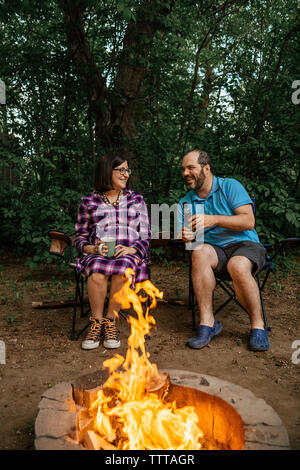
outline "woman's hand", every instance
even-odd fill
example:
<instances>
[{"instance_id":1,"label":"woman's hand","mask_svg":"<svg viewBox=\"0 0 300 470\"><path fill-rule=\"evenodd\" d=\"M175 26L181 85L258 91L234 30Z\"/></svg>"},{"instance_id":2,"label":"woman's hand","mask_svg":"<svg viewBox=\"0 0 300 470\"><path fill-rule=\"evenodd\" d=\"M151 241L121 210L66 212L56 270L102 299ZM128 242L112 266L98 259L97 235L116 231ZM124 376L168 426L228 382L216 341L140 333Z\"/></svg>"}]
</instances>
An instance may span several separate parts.
<instances>
[{"instance_id":1,"label":"woman's hand","mask_svg":"<svg viewBox=\"0 0 300 470\"><path fill-rule=\"evenodd\" d=\"M131 247L129 247L121 245L117 245L115 248L115 258L120 258L118 257L129 255L127 254L133 255L137 253L137 251L135 248Z\"/></svg>"},{"instance_id":2,"label":"woman's hand","mask_svg":"<svg viewBox=\"0 0 300 470\"><path fill-rule=\"evenodd\" d=\"M98 241L97 241L93 248L94 250L94 254L99 254L103 256L107 256L108 251L108 247L100 240ZM104 244L103 245L101 249L101 253L99 252L99 248L100 244Z\"/></svg>"}]
</instances>

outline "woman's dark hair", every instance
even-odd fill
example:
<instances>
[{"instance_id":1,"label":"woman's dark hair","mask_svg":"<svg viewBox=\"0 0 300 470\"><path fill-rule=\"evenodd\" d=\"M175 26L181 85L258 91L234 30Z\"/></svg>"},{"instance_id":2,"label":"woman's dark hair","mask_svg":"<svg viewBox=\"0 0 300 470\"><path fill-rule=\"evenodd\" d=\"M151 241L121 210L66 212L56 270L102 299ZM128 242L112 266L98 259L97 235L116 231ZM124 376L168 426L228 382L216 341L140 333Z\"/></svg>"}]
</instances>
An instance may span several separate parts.
<instances>
[{"instance_id":1,"label":"woman's dark hair","mask_svg":"<svg viewBox=\"0 0 300 470\"><path fill-rule=\"evenodd\" d=\"M100 157L98 162L95 168L94 179L93 186L94 184L94 190L100 193L113 189L112 184L112 170L120 165L126 161L125 157L118 153L110 153Z\"/></svg>"}]
</instances>

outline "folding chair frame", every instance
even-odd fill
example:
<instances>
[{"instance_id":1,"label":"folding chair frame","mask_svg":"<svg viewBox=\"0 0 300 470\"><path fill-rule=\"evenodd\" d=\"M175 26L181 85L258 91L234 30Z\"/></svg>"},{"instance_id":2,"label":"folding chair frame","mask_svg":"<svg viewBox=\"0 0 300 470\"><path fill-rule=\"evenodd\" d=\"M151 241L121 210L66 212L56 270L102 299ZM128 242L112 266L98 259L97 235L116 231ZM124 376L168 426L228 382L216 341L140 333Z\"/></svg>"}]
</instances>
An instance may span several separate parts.
<instances>
[{"instance_id":1,"label":"folding chair frame","mask_svg":"<svg viewBox=\"0 0 300 470\"><path fill-rule=\"evenodd\" d=\"M88 328L89 322L76 336L76 324L78 308L79 306L80 312L80 317L85 317L89 314L90 310L90 305L87 311L84 310L84 306L85 302L84 297L84 277L78 272L74 258L73 254L74 238L74 234L70 236L65 233L65 232L57 230L50 230L48 234L51 240L50 254L57 256L61 258L66 258L65 249L68 245L70 248L70 257L68 261L69 267L73 269L75 281L75 294L73 308L72 326L71 335L71 340L75 340Z\"/></svg>"},{"instance_id":2,"label":"folding chair frame","mask_svg":"<svg viewBox=\"0 0 300 470\"><path fill-rule=\"evenodd\" d=\"M86 279L77 270L73 254L74 240L74 234L70 236L63 231L51 230L48 233L51 240L50 254L63 258L65 258L64 250L68 245L70 248L70 258L68 261L69 266L73 269L75 282L75 291L73 311L71 335L71 340L78 340L81 335L89 326L89 322L76 334L76 323L78 315L78 308L80 311L80 317L87 317L91 311L89 302L85 300L85 285ZM278 243L263 245L267 248L271 248L276 249L272 257L268 255L266 264L262 272L266 270L262 283L259 274L255 276L258 286L264 323L266 329L271 330L267 322L265 308L263 298L263 290L266 284L268 278L274 267L273 259L288 246L299 245L300 238L288 238ZM229 297L221 306L216 309L214 315L218 314L229 302L233 301L241 308L246 311L235 296L234 290L230 284L230 276L229 279L216 278L216 282ZM192 261L190 254L189 261L189 294L188 303L189 307L192 311L192 319L193 327L196 328L195 309L195 296L192 281ZM160 237L158 240L152 240L152 247L155 248L162 246L164 247L168 244L173 245L178 248L178 246L184 245L182 241L177 239L165 240ZM120 310L119 314L127 321L126 314ZM150 259L148 263L149 275L149 279L151 278ZM86 311L85 308L85 303L89 304ZM108 299L107 298L105 306L107 306ZM150 248L149 250L149 258L150 256Z\"/></svg>"},{"instance_id":3,"label":"folding chair frame","mask_svg":"<svg viewBox=\"0 0 300 470\"><path fill-rule=\"evenodd\" d=\"M265 330L272 331L268 324L263 297L263 291L269 276L275 266L273 259L277 256L288 246L298 245L300 240L300 239L295 237L293 238L289 238L273 244L265 244L265 248L273 248L276 250L272 256L268 255L265 266L261 272L265 272L262 283L260 277L260 273L254 276L258 287L261 305L262 314ZM233 301L242 309L246 312L247 311L241 304L236 297L234 289L230 284L231 279L228 272L228 278L216 277L216 287L220 286L229 297L225 302L214 311L214 315L216 315L229 303ZM192 318L193 328L196 328L195 309L195 295L192 280L192 258L190 254L189 265L189 307L192 311Z\"/></svg>"},{"instance_id":4,"label":"folding chair frame","mask_svg":"<svg viewBox=\"0 0 300 470\"><path fill-rule=\"evenodd\" d=\"M85 285L86 279L77 269L73 253L74 241L74 234L70 236L65 233L66 232L55 230L50 230L48 234L51 240L50 254L63 258L65 257L65 251L66 246L70 246L70 258L68 262L69 266L73 269L75 281L75 291L73 311L71 335L70 334L71 340L78 340L79 338L89 326L90 321L78 332L76 334L76 324L78 316L78 308L80 312L80 317L86 317L90 314L91 310L89 302L85 300ZM128 320L126 315L121 309L118 314L125 320ZM150 280L150 260L148 263L149 277ZM106 299L104 308L106 308L108 303L108 296ZM88 303L88 307L85 312L85 304ZM159 244L159 239L156 243ZM163 240L163 245L166 243Z\"/></svg>"}]
</instances>

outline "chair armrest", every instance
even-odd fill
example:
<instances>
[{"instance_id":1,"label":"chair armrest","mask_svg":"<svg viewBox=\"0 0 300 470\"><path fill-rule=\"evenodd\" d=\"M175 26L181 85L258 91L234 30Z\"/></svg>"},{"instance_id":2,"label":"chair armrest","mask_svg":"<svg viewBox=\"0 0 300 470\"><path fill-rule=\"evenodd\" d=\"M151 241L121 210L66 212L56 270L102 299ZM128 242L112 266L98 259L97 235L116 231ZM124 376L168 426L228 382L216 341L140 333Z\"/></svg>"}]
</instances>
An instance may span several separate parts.
<instances>
[{"instance_id":1,"label":"chair armrest","mask_svg":"<svg viewBox=\"0 0 300 470\"><path fill-rule=\"evenodd\" d=\"M296 246L299 245L300 239L300 238L296 237L290 237L292 238L287 238L279 242L283 244L285 244L289 245L288 244Z\"/></svg>"},{"instance_id":2,"label":"chair armrest","mask_svg":"<svg viewBox=\"0 0 300 470\"><path fill-rule=\"evenodd\" d=\"M74 243L74 235L69 236L69 235L62 231L54 230L50 230L48 233L48 237L49 236L51 241L51 245L49 250L51 255L55 255L60 257L64 257L64 253L65 247L69 245L72 249L72 247Z\"/></svg>"},{"instance_id":3,"label":"chair armrest","mask_svg":"<svg viewBox=\"0 0 300 470\"><path fill-rule=\"evenodd\" d=\"M296 237L290 237L279 241L275 242L272 244L264 244L263 246L266 248L270 247L274 247L275 251L271 257L270 255L270 260L273 260L283 249L288 247L290 248L294 248L298 245L300 244L300 238Z\"/></svg>"}]
</instances>

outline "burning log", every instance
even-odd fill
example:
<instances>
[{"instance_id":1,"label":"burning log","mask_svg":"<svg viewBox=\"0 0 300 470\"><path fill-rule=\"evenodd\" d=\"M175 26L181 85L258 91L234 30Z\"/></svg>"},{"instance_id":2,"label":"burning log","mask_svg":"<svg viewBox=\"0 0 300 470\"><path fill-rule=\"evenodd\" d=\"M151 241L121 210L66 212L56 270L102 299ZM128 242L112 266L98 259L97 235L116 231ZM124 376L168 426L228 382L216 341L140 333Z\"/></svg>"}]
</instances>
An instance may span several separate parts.
<instances>
[{"instance_id":1,"label":"burning log","mask_svg":"<svg viewBox=\"0 0 300 470\"><path fill-rule=\"evenodd\" d=\"M161 399L162 399L166 396L171 385L170 381L170 377L169 374L163 373L161 373L157 374L154 379L153 376L151 382L150 380L149 389L149 393L154 393Z\"/></svg>"},{"instance_id":2,"label":"burning log","mask_svg":"<svg viewBox=\"0 0 300 470\"><path fill-rule=\"evenodd\" d=\"M115 299L122 309L133 307L138 317L129 316L128 321L131 326L131 333L128 339L128 346L126 357L117 354L113 357L103 362L103 366L109 373L107 380L97 389L90 387L88 391L83 390L80 397L89 407L88 412L93 421L93 430L87 430L83 437L83 442L89 449L150 450L158 449L189 450L196 450L201 448L200 438L204 436L197 424L199 419L193 406L178 407L176 400L168 401L171 386L168 374L159 373L157 366L149 361L150 356L145 349L145 337L150 332L151 325L155 325L155 320L149 311L157 305L156 299L162 299L163 294L149 281L137 283L135 291L131 287L131 270L127 270L125 274L127 279L120 291L115 294ZM145 297L139 293L145 291L152 301L146 305L146 314L144 310ZM83 420L83 428L90 423Z\"/></svg>"},{"instance_id":3,"label":"burning log","mask_svg":"<svg viewBox=\"0 0 300 470\"><path fill-rule=\"evenodd\" d=\"M88 450L117 450L117 448L108 442L93 431L87 431L84 437L84 443L86 446Z\"/></svg>"},{"instance_id":4,"label":"burning log","mask_svg":"<svg viewBox=\"0 0 300 470\"><path fill-rule=\"evenodd\" d=\"M89 385L84 383L85 377L81 379L81 384L75 382L73 394L76 403L81 406L88 409L90 408L92 404L97 398L98 393L103 387L103 383L106 381L102 378L105 376L104 371L101 371L101 376L97 371L96 377L101 377L101 383L97 387L91 388L85 388ZM158 375L152 376L148 385L149 389L148 388L149 393L155 393L160 397L164 396L166 392L170 386L170 379L169 374L163 373L159 373ZM106 393L109 394L109 389L106 389ZM92 383L94 383L95 378L92 378ZM107 373L106 376L107 379Z\"/></svg>"},{"instance_id":5,"label":"burning log","mask_svg":"<svg viewBox=\"0 0 300 470\"><path fill-rule=\"evenodd\" d=\"M99 390L103 387L96 387L96 388L88 390L84 390L83 395L83 406L84 406L89 409L94 401L98 398L97 397Z\"/></svg>"},{"instance_id":6,"label":"burning log","mask_svg":"<svg viewBox=\"0 0 300 470\"><path fill-rule=\"evenodd\" d=\"M79 411L76 418L76 428L75 435L71 437L73 437L75 441L79 442L83 442L86 434L88 431L92 431L94 426L94 420L90 415L87 408L83 408L79 410Z\"/></svg>"},{"instance_id":7,"label":"burning log","mask_svg":"<svg viewBox=\"0 0 300 470\"><path fill-rule=\"evenodd\" d=\"M80 406L86 406L87 403L90 403L90 391L99 390L107 380L109 375L107 369L101 369L96 371L91 374L86 375L74 381L73 386L73 394L75 402Z\"/></svg>"}]
</instances>

